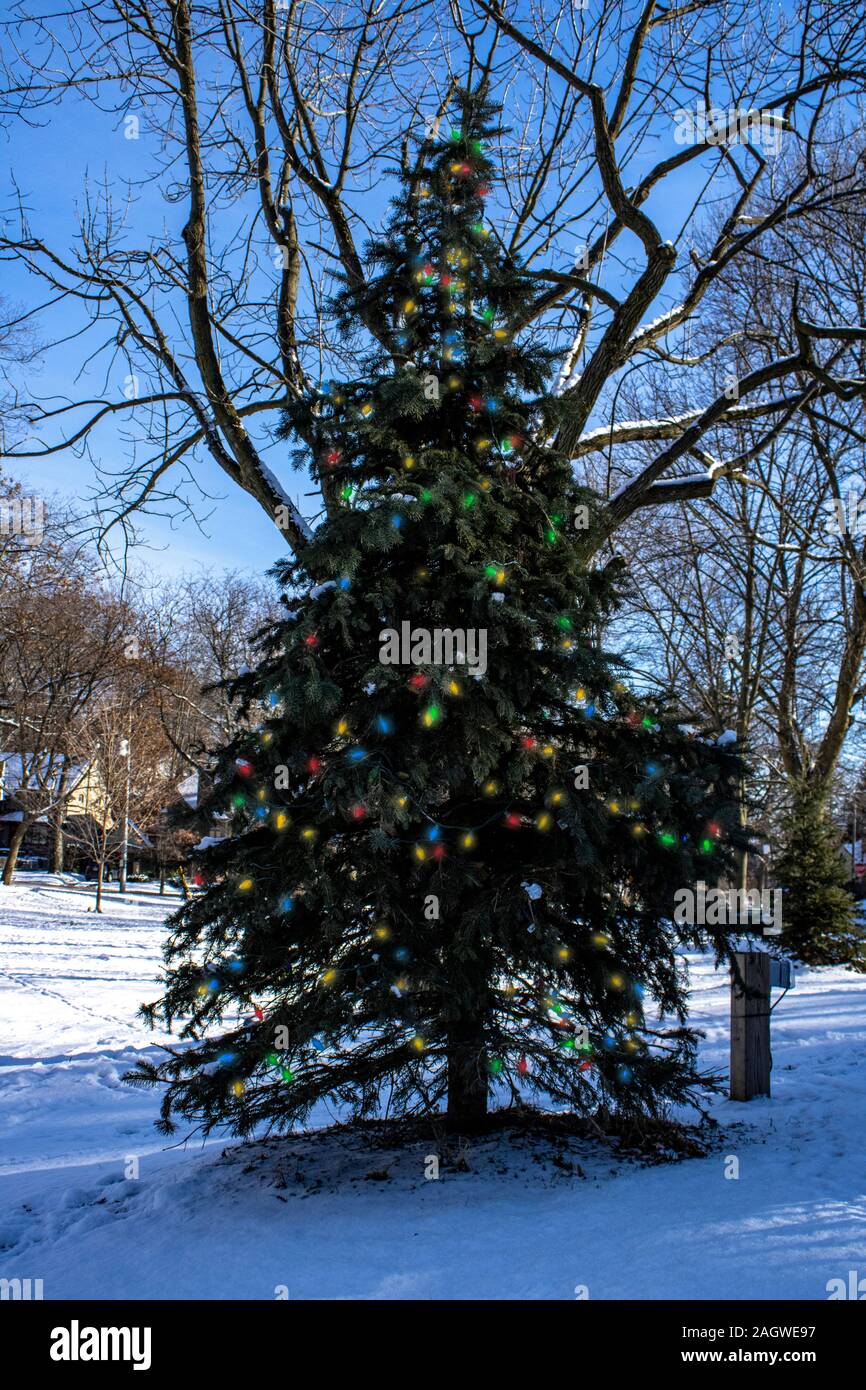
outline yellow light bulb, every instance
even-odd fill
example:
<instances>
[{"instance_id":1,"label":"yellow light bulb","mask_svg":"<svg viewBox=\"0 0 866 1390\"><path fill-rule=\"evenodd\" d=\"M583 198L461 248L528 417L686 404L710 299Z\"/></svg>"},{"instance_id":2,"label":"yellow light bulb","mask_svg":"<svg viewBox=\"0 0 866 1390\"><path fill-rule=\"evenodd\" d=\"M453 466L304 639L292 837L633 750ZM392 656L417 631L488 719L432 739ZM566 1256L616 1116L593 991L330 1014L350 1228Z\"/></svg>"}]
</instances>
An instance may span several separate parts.
<instances>
[{"instance_id":1,"label":"yellow light bulb","mask_svg":"<svg viewBox=\"0 0 866 1390\"><path fill-rule=\"evenodd\" d=\"M461 692L461 688L457 681L451 680L448 686L448 690L451 695L459 695Z\"/></svg>"},{"instance_id":2,"label":"yellow light bulb","mask_svg":"<svg viewBox=\"0 0 866 1390\"><path fill-rule=\"evenodd\" d=\"M416 1037L412 1039L412 1047L417 1051L423 1051L425 1048L425 1041L420 1037Z\"/></svg>"},{"instance_id":3,"label":"yellow light bulb","mask_svg":"<svg viewBox=\"0 0 866 1390\"><path fill-rule=\"evenodd\" d=\"M243 1094L245 1088L243 1082L238 1080L233 1083L231 1088L232 1092L235 1096L239 1096Z\"/></svg>"},{"instance_id":4,"label":"yellow light bulb","mask_svg":"<svg viewBox=\"0 0 866 1390\"><path fill-rule=\"evenodd\" d=\"M338 972L334 969L330 969L323 975L322 980L325 985L331 985L337 978Z\"/></svg>"},{"instance_id":5,"label":"yellow light bulb","mask_svg":"<svg viewBox=\"0 0 866 1390\"><path fill-rule=\"evenodd\" d=\"M413 456L408 456L403 459L403 466L408 470L413 468L415 464L415 460Z\"/></svg>"},{"instance_id":6,"label":"yellow light bulb","mask_svg":"<svg viewBox=\"0 0 866 1390\"><path fill-rule=\"evenodd\" d=\"M414 854L417 860L422 861L426 860L426 851L422 846L416 845L414 849Z\"/></svg>"},{"instance_id":7,"label":"yellow light bulb","mask_svg":"<svg viewBox=\"0 0 866 1390\"><path fill-rule=\"evenodd\" d=\"M403 310L404 314L409 314L413 312L416 306L414 300L408 299L403 306Z\"/></svg>"},{"instance_id":8,"label":"yellow light bulb","mask_svg":"<svg viewBox=\"0 0 866 1390\"><path fill-rule=\"evenodd\" d=\"M282 830L286 828L289 822L288 816L283 812L278 812L275 818L275 828L278 830Z\"/></svg>"},{"instance_id":9,"label":"yellow light bulb","mask_svg":"<svg viewBox=\"0 0 866 1390\"><path fill-rule=\"evenodd\" d=\"M238 889L243 892L250 891L253 887L253 880L250 878L246 878L238 883Z\"/></svg>"},{"instance_id":10,"label":"yellow light bulb","mask_svg":"<svg viewBox=\"0 0 866 1390\"><path fill-rule=\"evenodd\" d=\"M460 839L461 847L465 849L469 849L474 847L476 843L476 837L472 832L468 832Z\"/></svg>"}]
</instances>

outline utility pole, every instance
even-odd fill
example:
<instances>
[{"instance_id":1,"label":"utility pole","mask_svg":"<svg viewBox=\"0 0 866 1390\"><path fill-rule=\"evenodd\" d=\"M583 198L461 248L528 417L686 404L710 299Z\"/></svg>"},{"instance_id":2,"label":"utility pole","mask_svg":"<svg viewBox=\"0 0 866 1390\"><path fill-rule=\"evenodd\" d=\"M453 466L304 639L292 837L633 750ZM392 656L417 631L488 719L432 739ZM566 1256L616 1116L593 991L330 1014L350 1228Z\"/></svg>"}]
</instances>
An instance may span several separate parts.
<instances>
[{"instance_id":1,"label":"utility pole","mask_svg":"<svg viewBox=\"0 0 866 1390\"><path fill-rule=\"evenodd\" d=\"M120 756L126 758L126 769L121 858L119 880L119 892L125 894L127 887L129 825L129 809L131 786L131 754L130 745L132 714L130 709L128 725L128 737L121 739L120 744Z\"/></svg>"},{"instance_id":2,"label":"utility pole","mask_svg":"<svg viewBox=\"0 0 866 1390\"><path fill-rule=\"evenodd\" d=\"M129 825L129 807L131 791L131 752L130 747L132 723L132 697L127 688L129 703L127 730L127 738L121 739L120 755L126 758L126 773L121 858L119 881L119 892L124 893L127 888ZM125 638L123 654L125 660L131 663L140 660L140 644L137 634L131 634Z\"/></svg>"}]
</instances>

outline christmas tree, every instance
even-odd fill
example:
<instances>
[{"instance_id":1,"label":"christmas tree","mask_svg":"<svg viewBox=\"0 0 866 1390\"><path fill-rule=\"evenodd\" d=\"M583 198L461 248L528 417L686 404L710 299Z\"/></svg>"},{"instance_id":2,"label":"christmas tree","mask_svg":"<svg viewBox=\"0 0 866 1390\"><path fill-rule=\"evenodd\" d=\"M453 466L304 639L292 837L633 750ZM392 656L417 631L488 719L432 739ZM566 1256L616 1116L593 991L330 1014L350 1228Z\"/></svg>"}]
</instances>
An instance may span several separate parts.
<instances>
[{"instance_id":1,"label":"christmas tree","mask_svg":"<svg viewBox=\"0 0 866 1390\"><path fill-rule=\"evenodd\" d=\"M283 620L264 636L260 664L234 684L242 718L236 738L220 754L215 793L205 811L230 815L232 835L202 858L205 887L174 917L164 997L143 1011L151 1021L181 1022L185 1043L157 1067L142 1063L133 1078L165 1087L161 1125L169 1131L178 1115L246 1134L260 1126L286 1129L327 1096L353 1116L444 1111L453 1130L477 1129L491 1106L535 1098L579 1111L654 1115L700 1087L675 948L701 932L669 921L675 889L724 871L736 820L737 755L679 725L672 711L630 691L625 668L604 650L601 634L619 596L617 567L589 570L580 559L595 505L555 446L556 401L549 387L553 351L520 327L534 296L534 281L502 244L486 217L496 113L481 93L463 93L452 128L422 146L382 236L370 246L365 287L345 286L338 305L348 341L371 316L389 325L391 344L360 361L357 379L326 382L287 412L284 433L323 484L329 513L299 557L279 569L287 606Z\"/></svg>"}]
</instances>

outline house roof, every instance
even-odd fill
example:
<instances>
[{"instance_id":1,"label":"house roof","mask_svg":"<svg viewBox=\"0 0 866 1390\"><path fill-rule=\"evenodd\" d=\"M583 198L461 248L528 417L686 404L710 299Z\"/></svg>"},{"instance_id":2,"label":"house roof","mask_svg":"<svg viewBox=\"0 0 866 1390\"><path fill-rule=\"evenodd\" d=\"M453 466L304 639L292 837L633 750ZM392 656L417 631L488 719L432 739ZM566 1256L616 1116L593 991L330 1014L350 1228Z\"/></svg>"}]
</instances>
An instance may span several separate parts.
<instances>
[{"instance_id":1,"label":"house roof","mask_svg":"<svg viewBox=\"0 0 866 1390\"><path fill-rule=\"evenodd\" d=\"M66 755L60 754L55 755L30 753L0 752L0 783L9 791L22 787L54 786L59 782L62 771L66 767L69 787L74 788L88 773L88 764L67 760Z\"/></svg>"},{"instance_id":2,"label":"house roof","mask_svg":"<svg viewBox=\"0 0 866 1390\"><path fill-rule=\"evenodd\" d=\"M128 845L148 848L153 848L153 842L148 836L131 818L128 823ZM117 843L122 839L122 827L120 821L111 830L111 839Z\"/></svg>"},{"instance_id":3,"label":"house roof","mask_svg":"<svg viewBox=\"0 0 866 1390\"><path fill-rule=\"evenodd\" d=\"M177 791L190 807L194 808L198 805L200 794L200 776L198 770L192 772L177 785Z\"/></svg>"}]
</instances>

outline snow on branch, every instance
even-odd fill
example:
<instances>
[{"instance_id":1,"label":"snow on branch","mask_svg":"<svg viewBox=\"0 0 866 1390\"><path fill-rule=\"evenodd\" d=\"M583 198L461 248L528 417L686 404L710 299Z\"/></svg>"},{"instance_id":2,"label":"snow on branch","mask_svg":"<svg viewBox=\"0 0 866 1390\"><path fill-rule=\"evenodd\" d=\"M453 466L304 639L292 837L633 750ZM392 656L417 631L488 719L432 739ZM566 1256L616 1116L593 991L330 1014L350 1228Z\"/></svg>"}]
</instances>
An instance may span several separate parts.
<instances>
[{"instance_id":1,"label":"snow on branch","mask_svg":"<svg viewBox=\"0 0 866 1390\"><path fill-rule=\"evenodd\" d=\"M662 418L627 421L618 424L600 427L586 433L578 442L572 457L577 458L592 452L600 452L620 444L635 442L660 440L676 438L681 430L699 419L703 413L700 409ZM769 401L744 403L732 407L719 418L718 424L734 423L739 420L756 418L768 413L788 408L798 397L775 397Z\"/></svg>"}]
</instances>

